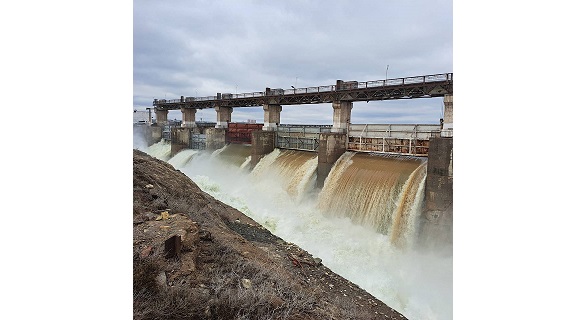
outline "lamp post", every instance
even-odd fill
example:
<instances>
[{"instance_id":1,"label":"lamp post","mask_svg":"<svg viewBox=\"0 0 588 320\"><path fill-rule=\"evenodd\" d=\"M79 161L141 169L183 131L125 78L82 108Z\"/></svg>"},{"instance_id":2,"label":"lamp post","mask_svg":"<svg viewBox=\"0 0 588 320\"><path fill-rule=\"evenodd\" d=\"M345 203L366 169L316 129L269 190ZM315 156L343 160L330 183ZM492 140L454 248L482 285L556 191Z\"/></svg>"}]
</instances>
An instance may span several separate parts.
<instances>
[{"instance_id":1,"label":"lamp post","mask_svg":"<svg viewBox=\"0 0 588 320\"><path fill-rule=\"evenodd\" d=\"M386 74L384 83L384 85L387 79L387 74L389 66L390 65L387 65L386 72Z\"/></svg>"}]
</instances>

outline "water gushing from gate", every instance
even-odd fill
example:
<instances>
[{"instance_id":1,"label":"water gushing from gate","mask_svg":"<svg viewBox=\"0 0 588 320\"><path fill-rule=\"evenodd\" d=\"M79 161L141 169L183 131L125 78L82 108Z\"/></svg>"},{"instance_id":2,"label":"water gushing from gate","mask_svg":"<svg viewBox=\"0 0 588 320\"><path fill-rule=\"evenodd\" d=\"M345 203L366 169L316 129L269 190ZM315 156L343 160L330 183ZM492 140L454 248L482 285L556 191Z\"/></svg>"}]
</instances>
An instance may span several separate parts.
<instances>
[{"instance_id":1,"label":"water gushing from gate","mask_svg":"<svg viewBox=\"0 0 588 320\"><path fill-rule=\"evenodd\" d=\"M345 153L333 167L320 194L313 189L318 161L315 153L277 149L265 156L251 172L247 170L249 158L247 148L237 145L228 145L218 151L184 150L168 161L193 180L206 192L248 215L285 240L295 243L321 259L327 267L360 286L410 319L452 319L452 257L412 250L417 231L418 216L422 205L426 163L422 158L387 157L349 152ZM164 145L149 150L165 156Z\"/></svg>"}]
</instances>

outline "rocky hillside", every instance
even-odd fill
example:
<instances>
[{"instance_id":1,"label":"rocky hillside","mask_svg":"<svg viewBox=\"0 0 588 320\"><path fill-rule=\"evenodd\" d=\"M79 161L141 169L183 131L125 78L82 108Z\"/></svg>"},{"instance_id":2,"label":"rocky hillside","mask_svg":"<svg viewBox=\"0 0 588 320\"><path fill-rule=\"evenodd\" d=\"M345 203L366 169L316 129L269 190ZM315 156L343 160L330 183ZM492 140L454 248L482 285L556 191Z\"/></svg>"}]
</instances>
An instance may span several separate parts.
<instances>
[{"instance_id":1,"label":"rocky hillside","mask_svg":"<svg viewBox=\"0 0 588 320\"><path fill-rule=\"evenodd\" d=\"M321 264L320 257L314 257L294 244L285 242L239 211L216 200L201 190L193 181L170 165L134 149L133 162L133 285L134 319L407 319L399 313Z\"/></svg>"}]
</instances>

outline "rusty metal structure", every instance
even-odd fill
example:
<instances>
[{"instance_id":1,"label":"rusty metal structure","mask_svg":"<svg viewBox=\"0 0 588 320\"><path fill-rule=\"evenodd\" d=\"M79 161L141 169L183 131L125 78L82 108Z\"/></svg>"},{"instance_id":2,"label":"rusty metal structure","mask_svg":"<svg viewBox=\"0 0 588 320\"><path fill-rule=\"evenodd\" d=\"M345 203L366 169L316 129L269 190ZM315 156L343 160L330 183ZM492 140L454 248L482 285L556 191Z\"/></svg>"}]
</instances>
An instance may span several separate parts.
<instances>
[{"instance_id":1,"label":"rusty metal structure","mask_svg":"<svg viewBox=\"0 0 588 320\"><path fill-rule=\"evenodd\" d=\"M225 142L228 143L251 144L252 132L256 130L261 130L264 124L248 123L240 123L230 122L226 131L225 136Z\"/></svg>"},{"instance_id":2,"label":"rusty metal structure","mask_svg":"<svg viewBox=\"0 0 588 320\"><path fill-rule=\"evenodd\" d=\"M306 104L329 103L336 101L368 101L442 97L447 94L453 94L453 73L438 74L361 82L338 80L335 85L331 85L302 88L282 89L268 88L263 92L242 93L238 94L219 93L215 96L201 97L183 97L171 100L161 99L154 99L153 104L156 110L174 110L186 108L202 109L220 107L252 107L270 104L283 105L297 105Z\"/></svg>"}]
</instances>

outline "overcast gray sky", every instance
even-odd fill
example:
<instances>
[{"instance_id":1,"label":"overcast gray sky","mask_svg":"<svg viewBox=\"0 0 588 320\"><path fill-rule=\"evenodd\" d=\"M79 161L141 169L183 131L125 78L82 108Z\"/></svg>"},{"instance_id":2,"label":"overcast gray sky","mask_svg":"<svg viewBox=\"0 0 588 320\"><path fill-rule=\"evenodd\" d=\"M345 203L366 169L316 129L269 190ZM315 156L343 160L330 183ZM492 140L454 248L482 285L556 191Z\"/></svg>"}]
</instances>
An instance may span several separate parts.
<instances>
[{"instance_id":1,"label":"overcast gray sky","mask_svg":"<svg viewBox=\"0 0 588 320\"><path fill-rule=\"evenodd\" d=\"M266 87L278 88L305 87L335 84L337 79L363 81L409 76L453 72L452 0L346 1L172 1L134 1L134 59L133 63L134 83L134 108L141 110L152 105L153 98L178 98L182 96L212 96L219 92L242 93L264 91ZM351 123L438 123L443 107L442 98L396 101L354 102ZM281 123L332 123L332 108L330 104L298 106L282 106ZM234 108L232 121L252 119L263 122L262 107L252 108ZM197 112L197 119L215 121L215 111L210 109ZM168 119L181 119L180 111L170 111Z\"/></svg>"}]
</instances>

